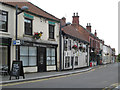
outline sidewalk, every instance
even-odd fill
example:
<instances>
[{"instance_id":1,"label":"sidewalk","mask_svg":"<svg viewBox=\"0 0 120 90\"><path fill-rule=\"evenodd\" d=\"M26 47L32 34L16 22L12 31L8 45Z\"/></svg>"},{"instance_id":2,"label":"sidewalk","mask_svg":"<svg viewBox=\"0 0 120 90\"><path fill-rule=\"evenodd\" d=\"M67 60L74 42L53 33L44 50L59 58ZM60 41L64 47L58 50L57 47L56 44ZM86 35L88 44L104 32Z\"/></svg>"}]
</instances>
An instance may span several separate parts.
<instances>
[{"instance_id":1,"label":"sidewalk","mask_svg":"<svg viewBox=\"0 0 120 90\"><path fill-rule=\"evenodd\" d=\"M11 77L12 80L9 80L10 75L9 77L9 75L5 76L1 76L0 77L2 77L2 81L0 81L0 84L12 83L17 82L25 81L34 80L47 78L60 76L65 75L73 74L83 72L89 71L90 70L94 68L92 67L88 67L90 68L86 68L74 70L65 71L61 71L55 72L57 71L47 72L41 72L33 73L25 74L25 78L24 80L22 76L19 77L19 79L14 78L16 77Z\"/></svg>"}]
</instances>

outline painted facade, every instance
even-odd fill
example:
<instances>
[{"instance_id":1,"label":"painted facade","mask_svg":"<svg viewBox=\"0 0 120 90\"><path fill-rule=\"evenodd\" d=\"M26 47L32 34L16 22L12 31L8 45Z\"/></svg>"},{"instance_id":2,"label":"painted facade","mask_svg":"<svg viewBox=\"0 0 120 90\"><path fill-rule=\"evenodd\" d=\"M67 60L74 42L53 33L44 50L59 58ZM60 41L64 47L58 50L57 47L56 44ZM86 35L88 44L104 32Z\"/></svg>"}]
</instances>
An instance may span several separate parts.
<instances>
[{"instance_id":1,"label":"painted facade","mask_svg":"<svg viewBox=\"0 0 120 90\"><path fill-rule=\"evenodd\" d=\"M23 61L24 71L25 72L40 72L44 71L57 70L59 65L58 63L59 61L59 25L60 27L59 19L49 14L44 11L40 11L46 14L46 17L41 15L41 16L31 12L32 11L24 11L18 15L18 30L17 37L19 41L20 39L20 45L17 46L18 48L18 60L19 60ZM16 40L16 33L15 28L16 24L15 20L17 19L15 17L16 13L16 9L14 5L14 3L4 3L0 4L0 12L1 10L2 19L7 20L7 31L2 30L2 28L0 28L0 39L1 37L0 48L1 52L5 52L0 56L3 56L0 61L4 63L1 64L8 66L9 70L9 72L12 64L13 59L14 60L16 60L16 49L16 45L13 44L13 41ZM38 32L42 32L40 39L34 39L33 37L34 33L40 33ZM40 9L32 4L28 2L25 4L29 6L28 7L32 6L39 11ZM7 13L7 17L4 18L4 12L6 12ZM31 32L27 31L25 30L32 30ZM4 55L8 57L4 59ZM17 3L17 4L20 9L19 5L21 4ZM4 29L4 24L1 24L3 27ZM27 26L32 26L27 28L26 28ZM51 27L53 31L49 31L51 30ZM2 60L5 59L5 61ZM54 18L56 19L53 19Z\"/></svg>"}]
</instances>

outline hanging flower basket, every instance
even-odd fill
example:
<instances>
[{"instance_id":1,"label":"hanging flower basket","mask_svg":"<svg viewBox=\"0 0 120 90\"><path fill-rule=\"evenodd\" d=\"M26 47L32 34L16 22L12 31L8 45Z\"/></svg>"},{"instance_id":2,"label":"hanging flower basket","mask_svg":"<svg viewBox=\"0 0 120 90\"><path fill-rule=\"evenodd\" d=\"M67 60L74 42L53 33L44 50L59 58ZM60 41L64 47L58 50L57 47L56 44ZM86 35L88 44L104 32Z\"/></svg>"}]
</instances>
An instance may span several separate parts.
<instances>
[{"instance_id":1,"label":"hanging flower basket","mask_svg":"<svg viewBox=\"0 0 120 90\"><path fill-rule=\"evenodd\" d=\"M71 47L75 50L77 50L78 49L77 45L74 45Z\"/></svg>"},{"instance_id":2,"label":"hanging flower basket","mask_svg":"<svg viewBox=\"0 0 120 90\"><path fill-rule=\"evenodd\" d=\"M37 33L39 32L34 32L33 38L36 39L40 39L43 33L44 32Z\"/></svg>"}]
</instances>

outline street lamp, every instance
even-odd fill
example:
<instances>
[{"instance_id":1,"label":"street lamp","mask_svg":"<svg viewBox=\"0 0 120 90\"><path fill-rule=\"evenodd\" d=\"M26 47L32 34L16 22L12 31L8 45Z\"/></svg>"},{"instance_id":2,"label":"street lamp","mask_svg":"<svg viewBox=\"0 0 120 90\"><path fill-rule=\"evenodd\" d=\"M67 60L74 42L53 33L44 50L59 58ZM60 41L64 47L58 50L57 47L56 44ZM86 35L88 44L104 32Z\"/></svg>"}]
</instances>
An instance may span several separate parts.
<instances>
[{"instance_id":1,"label":"street lamp","mask_svg":"<svg viewBox=\"0 0 120 90\"><path fill-rule=\"evenodd\" d=\"M16 4L16 41L17 39L17 33L18 23L17 25L18 21L18 15L24 11L28 10L28 7L27 6L23 6L19 12L18 11L18 6ZM18 47L16 45L16 60L18 60Z\"/></svg>"}]
</instances>

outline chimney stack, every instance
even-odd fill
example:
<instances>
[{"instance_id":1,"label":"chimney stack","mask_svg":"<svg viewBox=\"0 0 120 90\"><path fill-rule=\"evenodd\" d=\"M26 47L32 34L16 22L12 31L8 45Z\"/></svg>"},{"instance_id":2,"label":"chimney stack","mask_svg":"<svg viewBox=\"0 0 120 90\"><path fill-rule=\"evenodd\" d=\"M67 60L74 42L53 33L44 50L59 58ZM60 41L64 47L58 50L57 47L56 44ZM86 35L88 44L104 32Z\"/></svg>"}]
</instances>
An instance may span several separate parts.
<instances>
[{"instance_id":1,"label":"chimney stack","mask_svg":"<svg viewBox=\"0 0 120 90\"><path fill-rule=\"evenodd\" d=\"M75 16L75 12L73 15L73 19L72 24L80 25L79 24L79 17L77 12Z\"/></svg>"},{"instance_id":2,"label":"chimney stack","mask_svg":"<svg viewBox=\"0 0 120 90\"><path fill-rule=\"evenodd\" d=\"M66 18L64 16L62 19L65 24L66 22Z\"/></svg>"},{"instance_id":3,"label":"chimney stack","mask_svg":"<svg viewBox=\"0 0 120 90\"><path fill-rule=\"evenodd\" d=\"M97 34L96 29L94 34L97 38Z\"/></svg>"},{"instance_id":4,"label":"chimney stack","mask_svg":"<svg viewBox=\"0 0 120 90\"><path fill-rule=\"evenodd\" d=\"M87 23L86 29L90 31L91 33L91 24L89 23Z\"/></svg>"},{"instance_id":5,"label":"chimney stack","mask_svg":"<svg viewBox=\"0 0 120 90\"><path fill-rule=\"evenodd\" d=\"M61 22L61 26L65 26L66 24L66 18L64 17L60 20Z\"/></svg>"}]
</instances>

